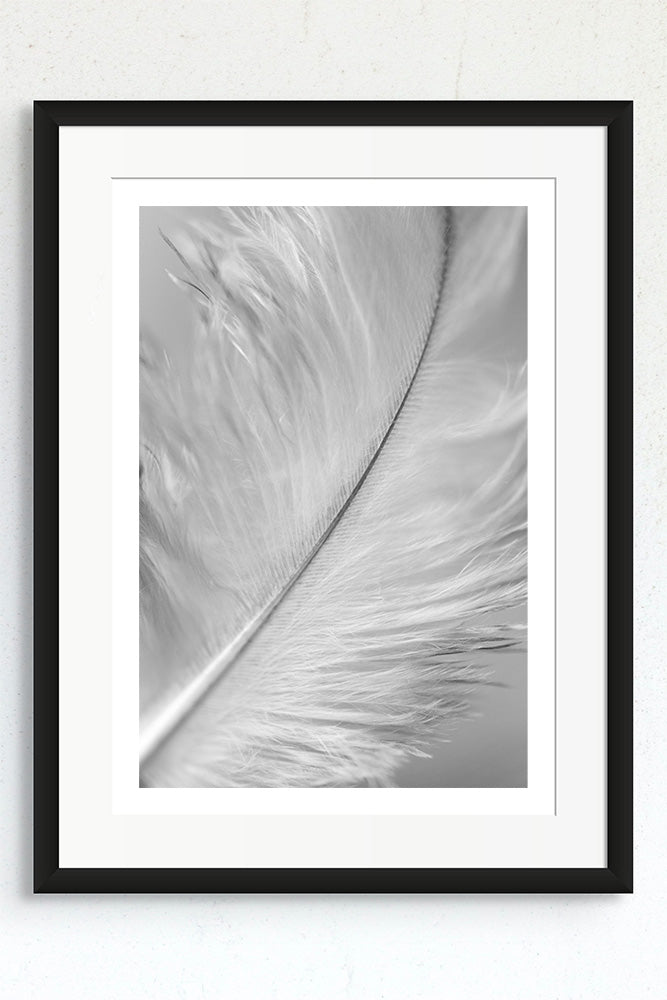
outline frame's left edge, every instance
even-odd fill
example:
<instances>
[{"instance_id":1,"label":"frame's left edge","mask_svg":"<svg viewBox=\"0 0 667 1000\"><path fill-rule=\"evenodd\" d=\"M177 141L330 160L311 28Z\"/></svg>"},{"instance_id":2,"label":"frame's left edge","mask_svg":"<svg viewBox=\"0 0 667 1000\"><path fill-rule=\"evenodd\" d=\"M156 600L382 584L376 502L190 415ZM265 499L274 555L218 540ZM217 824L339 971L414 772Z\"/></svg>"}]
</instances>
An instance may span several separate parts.
<instances>
[{"instance_id":1,"label":"frame's left edge","mask_svg":"<svg viewBox=\"0 0 667 1000\"><path fill-rule=\"evenodd\" d=\"M58 289L59 271L58 248L59 126L42 102L35 102L33 108L33 180L34 203L33 232L34 456L34 608L33 653L34 708L33 835L33 890L43 892L58 871L58 507Z\"/></svg>"}]
</instances>

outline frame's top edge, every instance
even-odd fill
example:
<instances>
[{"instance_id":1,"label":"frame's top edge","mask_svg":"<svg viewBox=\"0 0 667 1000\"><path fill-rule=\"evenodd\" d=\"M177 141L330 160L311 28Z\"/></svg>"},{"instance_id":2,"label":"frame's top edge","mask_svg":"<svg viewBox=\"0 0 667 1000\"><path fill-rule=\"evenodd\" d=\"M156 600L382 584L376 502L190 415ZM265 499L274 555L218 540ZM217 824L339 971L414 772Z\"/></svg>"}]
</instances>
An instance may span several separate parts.
<instances>
[{"instance_id":1,"label":"frame's top edge","mask_svg":"<svg viewBox=\"0 0 667 1000\"><path fill-rule=\"evenodd\" d=\"M58 126L288 126L433 126L607 126L632 109L632 101L219 101L37 101L33 104L35 115L40 112Z\"/></svg>"}]
</instances>

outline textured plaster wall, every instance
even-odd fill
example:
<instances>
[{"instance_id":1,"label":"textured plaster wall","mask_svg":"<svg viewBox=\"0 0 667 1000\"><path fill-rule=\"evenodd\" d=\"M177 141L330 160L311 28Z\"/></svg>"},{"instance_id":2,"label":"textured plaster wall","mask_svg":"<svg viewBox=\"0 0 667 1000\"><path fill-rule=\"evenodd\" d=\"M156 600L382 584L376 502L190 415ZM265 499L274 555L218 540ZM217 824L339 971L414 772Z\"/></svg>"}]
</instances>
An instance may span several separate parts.
<instances>
[{"instance_id":1,"label":"textured plaster wall","mask_svg":"<svg viewBox=\"0 0 667 1000\"><path fill-rule=\"evenodd\" d=\"M1 84L0 91L0 570L0 991L9 998L81 998L300 997L593 998L664 996L667 869L664 765L667 724L665 633L666 546L665 527L665 122L664 54L667 44L664 5L656 0L595 2L396 0L189 0L39 2L4 0L0 7ZM31 103L32 98L195 99L546 99L633 98L636 102L637 578L636 894L632 897L176 897L30 896L30 383Z\"/></svg>"}]
</instances>

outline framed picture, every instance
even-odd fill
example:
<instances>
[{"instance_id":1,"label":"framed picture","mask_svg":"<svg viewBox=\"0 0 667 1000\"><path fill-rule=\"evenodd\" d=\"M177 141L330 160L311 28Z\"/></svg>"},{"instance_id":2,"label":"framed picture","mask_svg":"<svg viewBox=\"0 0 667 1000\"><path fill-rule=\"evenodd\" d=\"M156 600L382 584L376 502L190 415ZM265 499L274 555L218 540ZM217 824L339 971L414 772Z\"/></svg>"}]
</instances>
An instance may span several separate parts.
<instances>
[{"instance_id":1,"label":"framed picture","mask_svg":"<svg viewBox=\"0 0 667 1000\"><path fill-rule=\"evenodd\" d=\"M631 652L632 102L263 102L43 102L35 103L35 691L34 880L35 892L631 892L632 696Z\"/></svg>"}]
</instances>

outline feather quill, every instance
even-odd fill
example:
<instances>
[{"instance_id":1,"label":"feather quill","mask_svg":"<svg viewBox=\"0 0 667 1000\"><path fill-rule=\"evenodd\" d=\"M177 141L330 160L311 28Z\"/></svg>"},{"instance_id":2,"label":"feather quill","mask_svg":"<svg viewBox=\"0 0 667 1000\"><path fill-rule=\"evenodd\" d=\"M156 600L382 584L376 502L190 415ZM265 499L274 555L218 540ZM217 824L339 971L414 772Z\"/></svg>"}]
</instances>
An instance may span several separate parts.
<instances>
[{"instance_id":1,"label":"feather quill","mask_svg":"<svg viewBox=\"0 0 667 1000\"><path fill-rule=\"evenodd\" d=\"M514 316L524 220L522 210L356 209L227 209L178 225L176 238L166 237L181 273L173 278L191 296L198 319L172 352L142 328L141 589L142 784L159 786L322 786L387 783L408 755L421 753L437 727L462 715L467 686L479 677L472 664L476 651L517 642L517 630L492 624L495 615L525 599L525 390L522 366L500 373L484 357L484 343Z\"/></svg>"}]
</instances>

